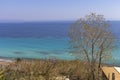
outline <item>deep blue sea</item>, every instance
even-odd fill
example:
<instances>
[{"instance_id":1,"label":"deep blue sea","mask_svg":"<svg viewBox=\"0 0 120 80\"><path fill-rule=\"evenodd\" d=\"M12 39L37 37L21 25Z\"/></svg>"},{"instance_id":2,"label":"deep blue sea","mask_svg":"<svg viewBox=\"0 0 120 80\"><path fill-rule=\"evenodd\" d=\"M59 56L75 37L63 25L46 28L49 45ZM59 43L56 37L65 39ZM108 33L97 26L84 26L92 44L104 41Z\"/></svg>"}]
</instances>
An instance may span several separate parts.
<instances>
[{"instance_id":1,"label":"deep blue sea","mask_svg":"<svg viewBox=\"0 0 120 80\"><path fill-rule=\"evenodd\" d=\"M0 23L0 57L17 58L27 58L42 59L54 57L62 59L66 59L70 60L75 58L69 54L69 47L70 49L69 43L69 39L68 34L69 28L72 24L74 22L70 21L63 21L59 22L34 22L16 23ZM120 21L110 21L110 25L112 29L112 30L116 35L118 38L119 40L120 36ZM120 63L120 50L118 47L114 52L113 50L113 54L115 61ZM119 46L119 43L118 44Z\"/></svg>"}]
</instances>

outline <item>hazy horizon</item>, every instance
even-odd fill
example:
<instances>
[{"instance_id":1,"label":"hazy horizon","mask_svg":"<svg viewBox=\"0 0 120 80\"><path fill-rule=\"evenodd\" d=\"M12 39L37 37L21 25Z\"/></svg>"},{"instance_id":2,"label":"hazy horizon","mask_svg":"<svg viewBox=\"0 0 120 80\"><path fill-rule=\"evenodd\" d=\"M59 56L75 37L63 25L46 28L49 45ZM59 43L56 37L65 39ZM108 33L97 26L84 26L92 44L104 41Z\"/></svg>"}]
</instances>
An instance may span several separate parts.
<instances>
[{"instance_id":1,"label":"hazy horizon","mask_svg":"<svg viewBox=\"0 0 120 80\"><path fill-rule=\"evenodd\" d=\"M73 22L73 23L77 21L78 20L51 20L47 21L49 20L39 21L17 21L19 20L11 21L6 20L2 21L0 19L0 23L45 23L43 22L47 23L46 22L50 23L57 22L62 22L62 23L66 22L64 23L69 22L67 23L72 22ZM116 21L120 22L120 20L106 20L106 21L110 22L108 21L112 22L112 21L116 22Z\"/></svg>"}]
</instances>

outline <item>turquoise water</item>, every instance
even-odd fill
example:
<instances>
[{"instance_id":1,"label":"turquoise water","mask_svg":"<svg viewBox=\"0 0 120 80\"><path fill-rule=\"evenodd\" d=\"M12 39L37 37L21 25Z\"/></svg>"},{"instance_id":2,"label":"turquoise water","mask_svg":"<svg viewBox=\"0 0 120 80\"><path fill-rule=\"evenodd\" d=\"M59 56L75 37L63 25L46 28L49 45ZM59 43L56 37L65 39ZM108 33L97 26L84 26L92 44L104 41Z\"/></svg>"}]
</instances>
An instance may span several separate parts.
<instances>
[{"instance_id":1,"label":"turquoise water","mask_svg":"<svg viewBox=\"0 0 120 80\"><path fill-rule=\"evenodd\" d=\"M57 58L61 59L70 60L75 59L75 57L71 55L70 56L69 50L70 46L69 43L69 39L67 38L53 38L49 37L47 38L0 38L0 57L13 58L24 58L39 59L54 58L54 57ZM113 54L114 61L113 59L112 63L120 63L120 53L119 55L120 51L118 47L115 51L114 49L112 56Z\"/></svg>"},{"instance_id":2,"label":"turquoise water","mask_svg":"<svg viewBox=\"0 0 120 80\"><path fill-rule=\"evenodd\" d=\"M47 58L54 57L61 59L73 59L75 58L68 53L69 51L68 52L69 47L68 40L67 38L57 38L59 39L55 38L0 38L0 56L3 57L7 57L20 58L18 57L23 58L33 58L37 59L35 58L39 59L43 58L43 59Z\"/></svg>"}]
</instances>

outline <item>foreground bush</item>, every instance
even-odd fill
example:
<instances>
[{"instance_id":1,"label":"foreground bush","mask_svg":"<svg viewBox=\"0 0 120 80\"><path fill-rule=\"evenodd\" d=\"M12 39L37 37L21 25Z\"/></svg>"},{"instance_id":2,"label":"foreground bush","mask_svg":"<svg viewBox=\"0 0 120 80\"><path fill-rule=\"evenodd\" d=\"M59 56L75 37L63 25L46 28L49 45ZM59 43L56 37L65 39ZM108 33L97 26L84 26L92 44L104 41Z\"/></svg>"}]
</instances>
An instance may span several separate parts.
<instances>
[{"instance_id":1,"label":"foreground bush","mask_svg":"<svg viewBox=\"0 0 120 80\"><path fill-rule=\"evenodd\" d=\"M4 73L2 72L1 79L2 80L61 80L56 78L60 77L64 77L68 78L67 77L71 80L90 80L89 74L90 75L88 67L87 69L87 64L78 60L71 61L57 60L20 60L22 61L18 61L10 65L3 68L2 68L1 72L2 71L4 71Z\"/></svg>"}]
</instances>

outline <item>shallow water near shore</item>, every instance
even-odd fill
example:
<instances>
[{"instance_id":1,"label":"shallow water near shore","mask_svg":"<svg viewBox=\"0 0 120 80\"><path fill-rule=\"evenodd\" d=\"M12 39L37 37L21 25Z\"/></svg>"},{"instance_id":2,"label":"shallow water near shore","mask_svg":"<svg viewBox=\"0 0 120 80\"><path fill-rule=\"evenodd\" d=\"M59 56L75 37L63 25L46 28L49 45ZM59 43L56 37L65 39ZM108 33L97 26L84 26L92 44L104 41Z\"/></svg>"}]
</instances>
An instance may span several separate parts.
<instances>
[{"instance_id":1,"label":"shallow water near shore","mask_svg":"<svg viewBox=\"0 0 120 80\"><path fill-rule=\"evenodd\" d=\"M0 45L1 43L0 47L1 45L0 52L0 56L2 57L6 57L21 58L32 58L39 59L43 58L43 59L47 58L54 57L62 59L68 59L66 60L73 59L74 59L74 57L70 55L68 49L69 51L68 40L67 38L62 39L64 38L59 39L51 38L39 38L41 39L35 38L0 38Z\"/></svg>"}]
</instances>

